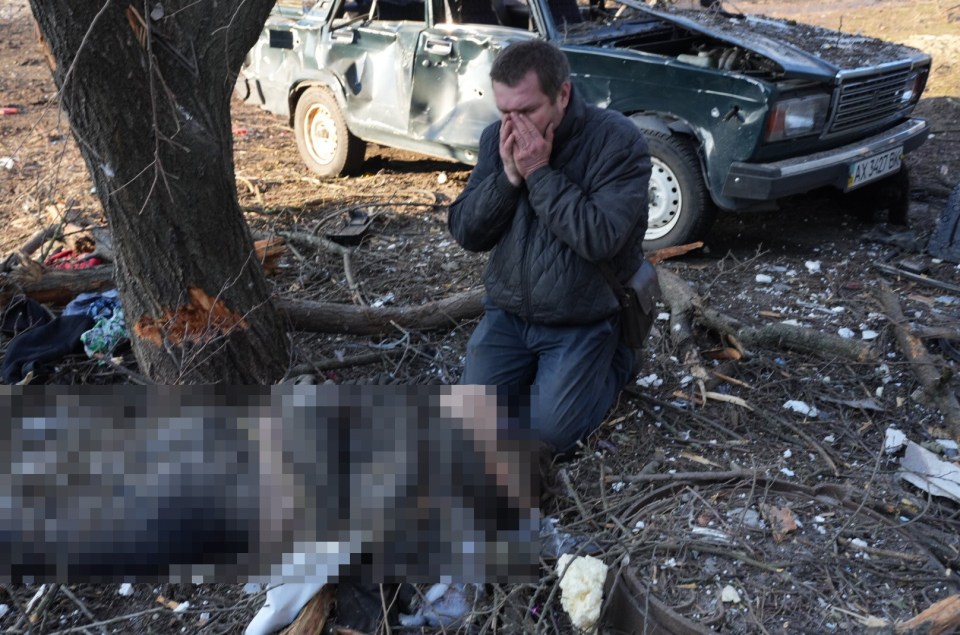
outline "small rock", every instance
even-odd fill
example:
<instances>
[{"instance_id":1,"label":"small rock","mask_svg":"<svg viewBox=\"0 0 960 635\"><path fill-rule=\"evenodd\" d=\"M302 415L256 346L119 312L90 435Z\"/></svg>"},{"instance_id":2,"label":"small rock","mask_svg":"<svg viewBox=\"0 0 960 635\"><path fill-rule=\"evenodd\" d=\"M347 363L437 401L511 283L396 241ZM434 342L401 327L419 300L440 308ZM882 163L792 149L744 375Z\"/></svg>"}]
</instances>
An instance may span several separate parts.
<instances>
[{"instance_id":1,"label":"small rock","mask_svg":"<svg viewBox=\"0 0 960 635\"><path fill-rule=\"evenodd\" d=\"M841 338L848 339L853 338L855 334L853 330L848 328L844 327L838 330L838 334Z\"/></svg>"},{"instance_id":2,"label":"small rock","mask_svg":"<svg viewBox=\"0 0 960 635\"><path fill-rule=\"evenodd\" d=\"M757 274L755 278L755 282L763 284L767 284L771 283L774 279L770 276L765 274Z\"/></svg>"}]
</instances>

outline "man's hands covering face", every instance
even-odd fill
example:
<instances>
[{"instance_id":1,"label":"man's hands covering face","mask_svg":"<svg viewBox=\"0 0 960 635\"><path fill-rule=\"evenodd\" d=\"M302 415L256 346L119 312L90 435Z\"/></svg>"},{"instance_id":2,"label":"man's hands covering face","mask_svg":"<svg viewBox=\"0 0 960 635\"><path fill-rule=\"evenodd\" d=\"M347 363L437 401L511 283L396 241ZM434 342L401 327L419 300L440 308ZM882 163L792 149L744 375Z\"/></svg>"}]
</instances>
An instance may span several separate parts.
<instances>
[{"instance_id":1,"label":"man's hands covering face","mask_svg":"<svg viewBox=\"0 0 960 635\"><path fill-rule=\"evenodd\" d=\"M539 168L549 163L554 135L554 125L551 121L546 128L545 135L540 133L527 115L510 112L504 117L500 133L500 154L507 177L514 186L519 186L528 176Z\"/></svg>"}]
</instances>

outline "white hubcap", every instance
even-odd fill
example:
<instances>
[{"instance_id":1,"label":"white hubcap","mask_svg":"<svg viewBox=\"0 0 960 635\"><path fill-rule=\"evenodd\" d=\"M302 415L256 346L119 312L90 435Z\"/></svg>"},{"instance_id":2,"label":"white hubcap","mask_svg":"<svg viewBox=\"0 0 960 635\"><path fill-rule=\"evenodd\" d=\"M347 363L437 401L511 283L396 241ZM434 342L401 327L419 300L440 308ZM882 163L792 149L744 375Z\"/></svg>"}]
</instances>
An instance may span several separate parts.
<instances>
[{"instance_id":1,"label":"white hubcap","mask_svg":"<svg viewBox=\"0 0 960 635\"><path fill-rule=\"evenodd\" d=\"M337 151L338 138L336 122L327 107L316 103L310 107L306 114L304 129L306 133L307 149L313 159L320 164L328 164L333 161Z\"/></svg>"},{"instance_id":2,"label":"white hubcap","mask_svg":"<svg viewBox=\"0 0 960 635\"><path fill-rule=\"evenodd\" d=\"M649 183L648 196L649 205L648 226L644 239L649 240L660 238L668 234L676 225L679 220L683 202L683 198L676 175L667 165L658 158L652 157L652 170Z\"/></svg>"}]
</instances>

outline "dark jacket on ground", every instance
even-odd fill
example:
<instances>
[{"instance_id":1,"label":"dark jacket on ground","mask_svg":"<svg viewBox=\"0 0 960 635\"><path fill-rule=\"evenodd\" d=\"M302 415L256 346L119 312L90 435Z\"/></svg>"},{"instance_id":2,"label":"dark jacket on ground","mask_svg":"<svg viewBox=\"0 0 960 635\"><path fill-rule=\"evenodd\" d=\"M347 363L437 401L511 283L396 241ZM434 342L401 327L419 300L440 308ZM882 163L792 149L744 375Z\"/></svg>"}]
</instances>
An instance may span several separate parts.
<instances>
[{"instance_id":1,"label":"dark jacket on ground","mask_svg":"<svg viewBox=\"0 0 960 635\"><path fill-rule=\"evenodd\" d=\"M641 244L647 225L647 194L650 166L647 145L637 127L623 114L586 105L573 91L563 120L555 133L550 164L535 171L518 189L507 179L499 153L500 121L484 130L480 143L479 160L464 190L450 208L449 225L452 235L465 249L476 252L493 250L484 277L488 297L496 306L529 322L551 325L589 324L613 315L619 307L616 298L596 263L610 260L621 281L629 278L642 262Z\"/></svg>"}]
</instances>

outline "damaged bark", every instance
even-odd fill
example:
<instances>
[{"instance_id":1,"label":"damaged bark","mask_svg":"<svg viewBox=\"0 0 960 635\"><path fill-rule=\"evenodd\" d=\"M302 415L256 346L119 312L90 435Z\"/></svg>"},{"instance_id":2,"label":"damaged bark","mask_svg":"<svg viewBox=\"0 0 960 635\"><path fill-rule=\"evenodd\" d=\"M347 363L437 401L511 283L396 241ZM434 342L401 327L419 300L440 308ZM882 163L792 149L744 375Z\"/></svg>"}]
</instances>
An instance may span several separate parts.
<instances>
[{"instance_id":1,"label":"damaged bark","mask_svg":"<svg viewBox=\"0 0 960 635\"><path fill-rule=\"evenodd\" d=\"M893 327L896 339L903 355L910 363L910 367L925 393L937 406L951 435L955 439L960 440L960 405L955 394L950 388L949 383L951 376L949 368L938 358L929 354L922 340L911 332L909 323L903 313L898 300L887 282L880 279L880 289L877 298Z\"/></svg>"},{"instance_id":2,"label":"damaged bark","mask_svg":"<svg viewBox=\"0 0 960 635\"><path fill-rule=\"evenodd\" d=\"M231 1L213 11L204 5L184 1L152 6L124 3L77 3L66 0L31 0L32 11L51 55L60 98L103 207L114 242L117 268L116 281L129 323L151 326L133 330L132 345L142 372L157 383L271 383L282 377L288 361L286 331L274 307L260 266L251 257L253 242L237 202L233 165L230 101L235 79L248 48L255 42L273 4L272 0Z\"/></svg>"}]
</instances>

